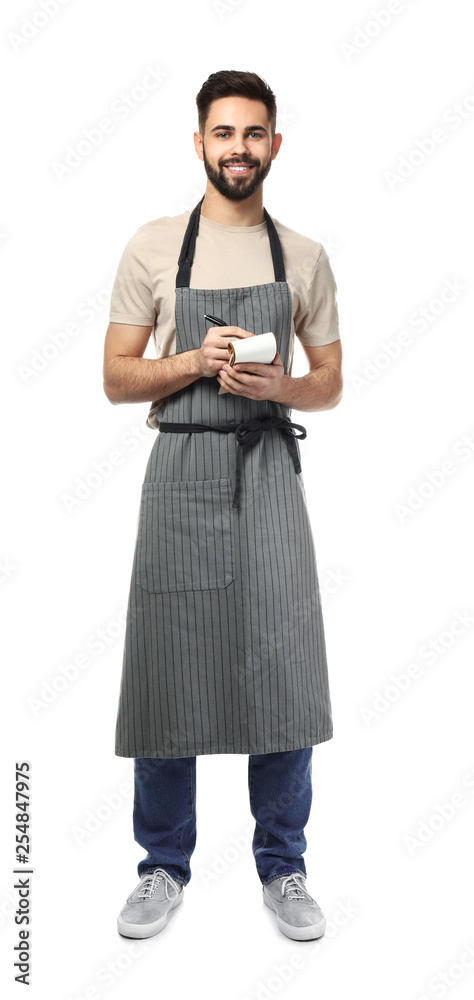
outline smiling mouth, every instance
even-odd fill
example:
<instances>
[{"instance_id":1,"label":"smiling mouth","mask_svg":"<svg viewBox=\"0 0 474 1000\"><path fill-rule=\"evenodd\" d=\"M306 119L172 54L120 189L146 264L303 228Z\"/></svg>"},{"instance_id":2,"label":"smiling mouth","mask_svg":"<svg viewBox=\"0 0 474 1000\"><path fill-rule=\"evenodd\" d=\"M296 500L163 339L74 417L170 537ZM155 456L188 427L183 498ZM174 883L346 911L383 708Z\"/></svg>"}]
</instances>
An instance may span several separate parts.
<instances>
[{"instance_id":1,"label":"smiling mouth","mask_svg":"<svg viewBox=\"0 0 474 1000\"><path fill-rule=\"evenodd\" d=\"M228 164L224 165L229 172L235 175L240 175L244 176L249 173L252 168L253 170L253 165L239 164Z\"/></svg>"}]
</instances>

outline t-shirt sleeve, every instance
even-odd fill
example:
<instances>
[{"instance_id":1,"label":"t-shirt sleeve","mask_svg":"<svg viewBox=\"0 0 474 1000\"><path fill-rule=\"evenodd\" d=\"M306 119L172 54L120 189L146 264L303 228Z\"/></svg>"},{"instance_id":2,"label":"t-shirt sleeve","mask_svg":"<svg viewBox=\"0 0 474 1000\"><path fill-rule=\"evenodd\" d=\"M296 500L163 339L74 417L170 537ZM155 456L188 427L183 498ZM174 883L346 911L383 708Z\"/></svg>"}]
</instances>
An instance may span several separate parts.
<instances>
[{"instance_id":1,"label":"t-shirt sleeve","mask_svg":"<svg viewBox=\"0 0 474 1000\"><path fill-rule=\"evenodd\" d=\"M156 317L156 311L153 298L152 285L147 264L147 247L142 226L127 243L120 259L111 295L109 321L133 325L154 325Z\"/></svg>"},{"instance_id":2,"label":"t-shirt sleeve","mask_svg":"<svg viewBox=\"0 0 474 1000\"><path fill-rule=\"evenodd\" d=\"M337 298L337 287L326 250L322 247L310 277L306 291L307 302L302 310L298 311L294 318L295 332L301 343L307 346L320 346L331 343L340 338Z\"/></svg>"}]
</instances>

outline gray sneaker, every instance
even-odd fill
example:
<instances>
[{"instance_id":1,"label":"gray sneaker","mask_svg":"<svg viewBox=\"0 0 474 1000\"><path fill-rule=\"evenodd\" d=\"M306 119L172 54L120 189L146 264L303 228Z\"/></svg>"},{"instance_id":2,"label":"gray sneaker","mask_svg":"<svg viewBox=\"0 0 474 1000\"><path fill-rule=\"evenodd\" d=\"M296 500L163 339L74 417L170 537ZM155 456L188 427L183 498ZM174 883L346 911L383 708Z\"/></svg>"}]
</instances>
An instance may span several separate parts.
<instances>
[{"instance_id":1,"label":"gray sneaker","mask_svg":"<svg viewBox=\"0 0 474 1000\"><path fill-rule=\"evenodd\" d=\"M143 874L138 885L128 898L125 905L121 911L117 921L118 932L124 936L134 938L145 938L155 935L163 929L167 921L168 912L180 904L183 899L183 885L174 880L166 870L159 867ZM167 890L171 888L171 896Z\"/></svg>"},{"instance_id":2,"label":"gray sneaker","mask_svg":"<svg viewBox=\"0 0 474 1000\"><path fill-rule=\"evenodd\" d=\"M293 940L309 940L317 938L324 934L326 923L325 917L316 901L311 897L304 884L305 877L304 873L297 872L286 876L280 876L263 885L263 898L266 905L277 914L277 924L282 933Z\"/></svg>"}]
</instances>

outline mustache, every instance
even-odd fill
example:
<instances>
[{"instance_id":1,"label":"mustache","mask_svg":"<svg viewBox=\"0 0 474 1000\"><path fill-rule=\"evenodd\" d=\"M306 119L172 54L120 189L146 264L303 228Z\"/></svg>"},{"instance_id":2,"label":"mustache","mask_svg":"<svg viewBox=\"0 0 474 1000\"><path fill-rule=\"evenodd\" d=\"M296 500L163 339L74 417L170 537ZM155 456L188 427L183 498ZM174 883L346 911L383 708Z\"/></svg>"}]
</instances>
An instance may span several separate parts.
<instances>
[{"instance_id":1,"label":"mustache","mask_svg":"<svg viewBox=\"0 0 474 1000\"><path fill-rule=\"evenodd\" d=\"M260 165L260 161L254 161L244 158L240 159L236 159L229 161L221 162L219 166L230 166L234 164L238 164L251 166L252 165L256 166Z\"/></svg>"}]
</instances>

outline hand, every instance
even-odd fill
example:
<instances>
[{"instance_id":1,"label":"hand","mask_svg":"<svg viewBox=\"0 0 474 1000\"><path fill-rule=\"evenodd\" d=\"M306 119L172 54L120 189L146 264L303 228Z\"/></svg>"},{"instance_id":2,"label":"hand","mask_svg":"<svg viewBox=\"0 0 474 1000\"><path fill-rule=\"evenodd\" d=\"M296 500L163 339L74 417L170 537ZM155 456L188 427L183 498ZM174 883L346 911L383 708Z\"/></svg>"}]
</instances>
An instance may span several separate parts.
<instances>
[{"instance_id":1,"label":"hand","mask_svg":"<svg viewBox=\"0 0 474 1000\"><path fill-rule=\"evenodd\" d=\"M235 366L231 367L227 364L219 371L218 380L229 392L249 398L259 400L271 400L278 401L278 396L284 374L284 369L281 358L278 352L271 364L243 362Z\"/></svg>"},{"instance_id":2,"label":"hand","mask_svg":"<svg viewBox=\"0 0 474 1000\"><path fill-rule=\"evenodd\" d=\"M201 376L206 377L215 377L225 363L229 361L229 352L227 348L228 342L241 338L254 336L254 334L241 328L234 326L217 326L209 329L196 355L197 361Z\"/></svg>"}]
</instances>

